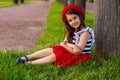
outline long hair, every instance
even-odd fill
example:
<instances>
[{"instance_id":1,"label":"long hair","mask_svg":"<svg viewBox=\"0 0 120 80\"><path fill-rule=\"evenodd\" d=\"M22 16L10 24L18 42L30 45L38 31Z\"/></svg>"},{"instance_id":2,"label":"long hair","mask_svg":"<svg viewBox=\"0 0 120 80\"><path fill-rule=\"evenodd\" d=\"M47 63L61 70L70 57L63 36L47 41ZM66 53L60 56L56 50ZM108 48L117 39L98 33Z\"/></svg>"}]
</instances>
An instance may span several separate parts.
<instances>
[{"instance_id":1,"label":"long hair","mask_svg":"<svg viewBox=\"0 0 120 80\"><path fill-rule=\"evenodd\" d=\"M67 39L69 43L73 43L72 40L73 42L74 31L75 33L75 28L71 27L68 22L66 18L66 16L65 17L64 22L65 20L65 25L64 30L65 28L65 34L67 37ZM84 20L83 21L82 17L78 11L74 10L68 10L65 15L70 15L73 14L78 15L81 21L81 23L78 28L77 31L80 31L81 30L81 26L85 27Z\"/></svg>"}]
</instances>

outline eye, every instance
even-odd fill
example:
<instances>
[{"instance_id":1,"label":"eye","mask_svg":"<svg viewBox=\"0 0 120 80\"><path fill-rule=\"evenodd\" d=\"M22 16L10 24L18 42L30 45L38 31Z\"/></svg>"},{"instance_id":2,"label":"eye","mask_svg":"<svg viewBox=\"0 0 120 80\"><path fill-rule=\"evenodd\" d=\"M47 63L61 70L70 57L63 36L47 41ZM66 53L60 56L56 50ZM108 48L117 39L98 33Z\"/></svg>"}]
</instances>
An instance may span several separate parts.
<instances>
[{"instance_id":1,"label":"eye","mask_svg":"<svg viewBox=\"0 0 120 80\"><path fill-rule=\"evenodd\" d=\"M73 17L74 21L77 17L75 16Z\"/></svg>"},{"instance_id":2,"label":"eye","mask_svg":"<svg viewBox=\"0 0 120 80\"><path fill-rule=\"evenodd\" d=\"M71 19L67 21L69 22L73 21L71 20Z\"/></svg>"}]
</instances>

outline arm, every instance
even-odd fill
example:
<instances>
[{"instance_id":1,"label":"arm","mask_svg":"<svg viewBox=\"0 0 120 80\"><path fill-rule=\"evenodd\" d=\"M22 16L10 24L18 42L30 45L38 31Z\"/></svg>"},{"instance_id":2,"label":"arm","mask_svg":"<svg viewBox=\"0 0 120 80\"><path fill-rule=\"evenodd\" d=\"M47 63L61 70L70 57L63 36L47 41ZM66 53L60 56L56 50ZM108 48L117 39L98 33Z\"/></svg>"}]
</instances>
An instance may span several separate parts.
<instances>
[{"instance_id":1,"label":"arm","mask_svg":"<svg viewBox=\"0 0 120 80\"><path fill-rule=\"evenodd\" d=\"M64 40L64 41L59 44L64 47L67 51L73 54L80 54L80 49L77 45L69 43L68 42L66 36ZM82 50L81 49L81 51L82 51Z\"/></svg>"},{"instance_id":2,"label":"arm","mask_svg":"<svg viewBox=\"0 0 120 80\"><path fill-rule=\"evenodd\" d=\"M90 40L90 36L89 32L86 31L82 33L80 37L80 42L79 40L78 46L81 50L80 54L82 52L85 47L88 40L89 38Z\"/></svg>"},{"instance_id":3,"label":"arm","mask_svg":"<svg viewBox=\"0 0 120 80\"><path fill-rule=\"evenodd\" d=\"M74 44L68 43L67 42L67 46L71 47L73 49L73 53L77 55L81 53L83 50L78 46Z\"/></svg>"},{"instance_id":4,"label":"arm","mask_svg":"<svg viewBox=\"0 0 120 80\"><path fill-rule=\"evenodd\" d=\"M62 42L59 44L63 47L69 52L73 54L74 54L74 52L73 48L68 46L66 42Z\"/></svg>"},{"instance_id":5,"label":"arm","mask_svg":"<svg viewBox=\"0 0 120 80\"><path fill-rule=\"evenodd\" d=\"M84 49L87 42L90 37L90 34L86 31L87 32L83 32L80 37L80 39L78 45L73 44L69 43L66 43L67 46L71 48L72 48L73 51L71 52L74 54L78 54L82 53L83 49Z\"/></svg>"},{"instance_id":6,"label":"arm","mask_svg":"<svg viewBox=\"0 0 120 80\"><path fill-rule=\"evenodd\" d=\"M83 52L82 51L77 45L69 43L61 42L61 44L60 45L64 47L67 51L73 54L79 55L81 53L79 52Z\"/></svg>"},{"instance_id":7,"label":"arm","mask_svg":"<svg viewBox=\"0 0 120 80\"><path fill-rule=\"evenodd\" d=\"M65 37L63 42L60 43L61 46L65 48L68 52L73 53L74 53L74 52L73 48L68 45L67 46L68 42L67 37ZM71 43L71 45L72 45L72 44Z\"/></svg>"},{"instance_id":8,"label":"arm","mask_svg":"<svg viewBox=\"0 0 120 80\"><path fill-rule=\"evenodd\" d=\"M78 45L73 44L66 42L61 42L60 46L61 45L62 46L68 51L73 54L79 55L78 54L82 53L83 50L87 42L90 37L90 34L86 31L87 32L83 32L80 37L80 41L79 41Z\"/></svg>"}]
</instances>

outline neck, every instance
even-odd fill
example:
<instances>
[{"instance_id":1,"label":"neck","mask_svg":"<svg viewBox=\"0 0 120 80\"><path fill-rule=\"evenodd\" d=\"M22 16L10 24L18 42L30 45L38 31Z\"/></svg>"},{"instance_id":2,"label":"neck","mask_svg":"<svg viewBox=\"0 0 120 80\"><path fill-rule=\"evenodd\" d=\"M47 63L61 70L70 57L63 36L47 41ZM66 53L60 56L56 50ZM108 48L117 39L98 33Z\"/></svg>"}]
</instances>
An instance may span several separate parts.
<instances>
[{"instance_id":1,"label":"neck","mask_svg":"<svg viewBox=\"0 0 120 80\"><path fill-rule=\"evenodd\" d=\"M75 32L79 31L77 30L79 29L75 28Z\"/></svg>"},{"instance_id":2,"label":"neck","mask_svg":"<svg viewBox=\"0 0 120 80\"><path fill-rule=\"evenodd\" d=\"M85 28L82 24L80 27L81 28L75 28L75 32L76 32Z\"/></svg>"}]
</instances>

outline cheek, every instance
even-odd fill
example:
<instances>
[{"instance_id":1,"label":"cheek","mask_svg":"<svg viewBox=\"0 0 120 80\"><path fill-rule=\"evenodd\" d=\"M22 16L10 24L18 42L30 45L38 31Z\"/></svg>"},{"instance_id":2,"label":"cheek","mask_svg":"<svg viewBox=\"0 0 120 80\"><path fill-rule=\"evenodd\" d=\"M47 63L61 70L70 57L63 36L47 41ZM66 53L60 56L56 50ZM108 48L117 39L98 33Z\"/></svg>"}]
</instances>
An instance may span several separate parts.
<instances>
[{"instance_id":1,"label":"cheek","mask_svg":"<svg viewBox=\"0 0 120 80\"><path fill-rule=\"evenodd\" d=\"M81 23L81 20L79 19L77 19L77 22Z\"/></svg>"},{"instance_id":2,"label":"cheek","mask_svg":"<svg viewBox=\"0 0 120 80\"><path fill-rule=\"evenodd\" d=\"M72 26L72 24L73 23L69 22L69 25Z\"/></svg>"}]
</instances>

